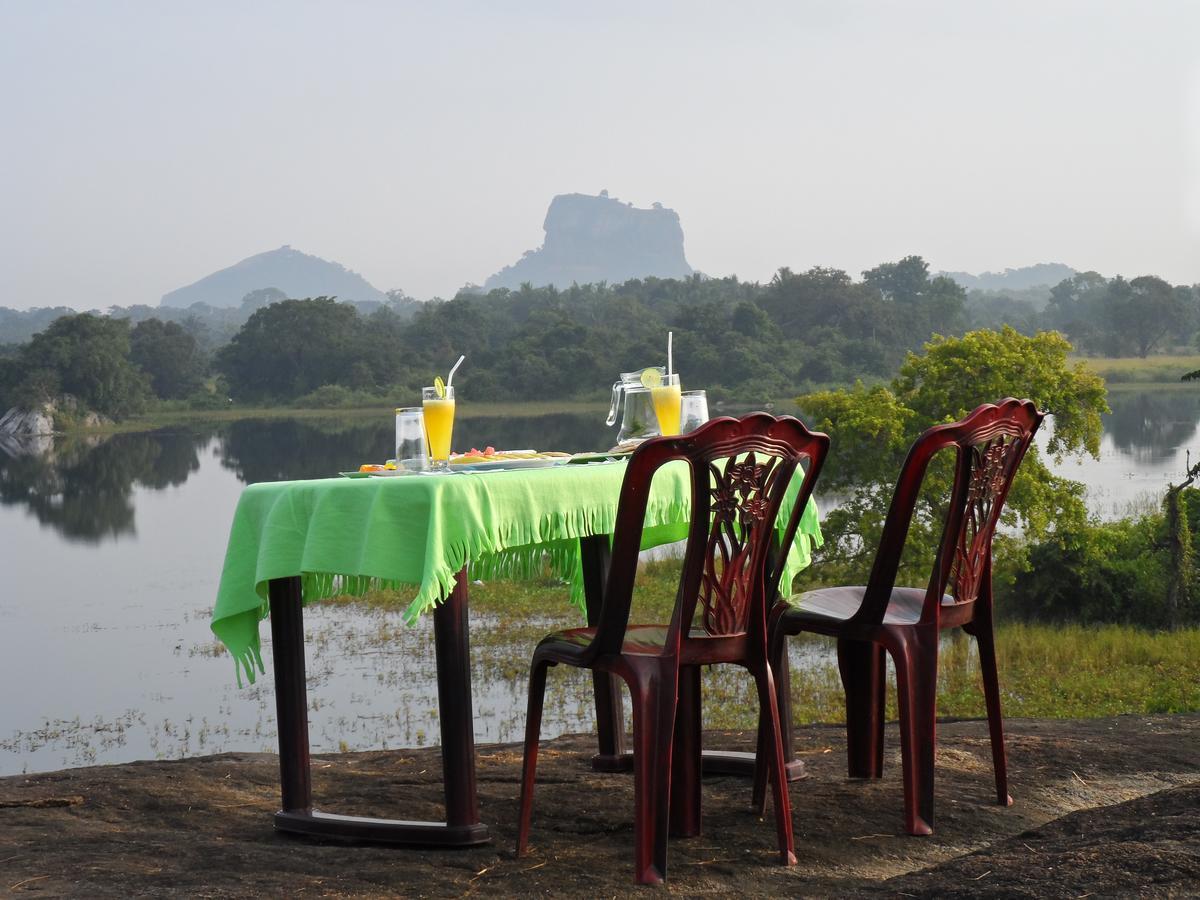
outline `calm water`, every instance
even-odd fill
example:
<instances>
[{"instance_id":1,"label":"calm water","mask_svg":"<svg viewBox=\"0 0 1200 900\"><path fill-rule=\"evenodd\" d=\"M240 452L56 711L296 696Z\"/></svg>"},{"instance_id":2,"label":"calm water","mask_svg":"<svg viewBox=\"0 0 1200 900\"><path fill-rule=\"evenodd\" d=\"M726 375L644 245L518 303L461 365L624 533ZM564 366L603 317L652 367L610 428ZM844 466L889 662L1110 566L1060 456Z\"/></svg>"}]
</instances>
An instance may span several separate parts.
<instances>
[{"instance_id":1,"label":"calm water","mask_svg":"<svg viewBox=\"0 0 1200 900\"><path fill-rule=\"evenodd\" d=\"M239 690L231 661L210 635L208 622L234 507L243 485L257 481L317 477L385 456L392 425L359 419L344 422L299 420L237 422L211 429L181 429L21 447L0 444L0 552L6 589L0 594L0 670L7 687L0 713L0 774L136 759L275 748L271 675ZM308 609L312 749L318 751L420 745L438 740L429 620L405 631L393 613L312 608ZM1088 484L1090 501L1097 514L1112 518L1149 505L1183 469L1185 449L1198 447L1200 391L1114 394L1100 460L1065 464L1059 471ZM539 447L575 451L608 446L613 438L600 413L523 418L462 420L457 427L456 446ZM477 651L474 667L478 740L518 740L523 723L524 673L497 673ZM587 681L578 679L549 693L545 733L588 727Z\"/></svg>"}]
</instances>

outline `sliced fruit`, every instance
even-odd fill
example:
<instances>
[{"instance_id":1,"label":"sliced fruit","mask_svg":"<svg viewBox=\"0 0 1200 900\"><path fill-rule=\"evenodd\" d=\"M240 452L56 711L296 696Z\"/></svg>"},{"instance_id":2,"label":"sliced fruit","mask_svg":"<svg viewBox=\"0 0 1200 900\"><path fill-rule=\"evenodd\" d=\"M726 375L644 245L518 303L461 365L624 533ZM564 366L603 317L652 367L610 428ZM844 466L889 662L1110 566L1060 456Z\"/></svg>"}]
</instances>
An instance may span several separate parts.
<instances>
[{"instance_id":1,"label":"sliced fruit","mask_svg":"<svg viewBox=\"0 0 1200 900\"><path fill-rule=\"evenodd\" d=\"M643 387L651 390L662 385L662 374L655 368L645 368L640 375L640 380Z\"/></svg>"},{"instance_id":2,"label":"sliced fruit","mask_svg":"<svg viewBox=\"0 0 1200 900\"><path fill-rule=\"evenodd\" d=\"M446 390L444 381L442 380L440 376L435 376L434 385L435 390L439 399L444 399L446 395Z\"/></svg>"}]
</instances>

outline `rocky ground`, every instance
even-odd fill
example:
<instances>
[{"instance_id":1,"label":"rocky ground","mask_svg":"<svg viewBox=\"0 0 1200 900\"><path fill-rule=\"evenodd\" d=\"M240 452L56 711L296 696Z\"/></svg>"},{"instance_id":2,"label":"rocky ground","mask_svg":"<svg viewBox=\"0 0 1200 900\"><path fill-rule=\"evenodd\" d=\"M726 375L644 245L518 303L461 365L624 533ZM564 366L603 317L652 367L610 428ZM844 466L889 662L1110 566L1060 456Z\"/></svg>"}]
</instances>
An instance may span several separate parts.
<instances>
[{"instance_id":1,"label":"rocky ground","mask_svg":"<svg viewBox=\"0 0 1200 900\"><path fill-rule=\"evenodd\" d=\"M803 896L1200 896L1200 715L1074 720L1012 720L1008 722L1012 808L995 806L986 725L975 721L939 724L936 835L917 839L902 832L898 745L894 725L889 731L885 778L875 783L845 779L843 734L837 727L797 728L797 743L811 777L792 786L799 865L789 869L776 865L773 826L748 811L750 783L730 776L705 779L705 835L671 843L667 892L680 895ZM276 760L271 755L241 754L106 766L0 779L0 891L74 897L189 896L618 896L643 892L632 885L632 778L591 772L592 737L574 736L547 742L541 755L531 854L518 860L512 853L521 749L513 745L479 747L479 782L483 819L493 830L492 844L472 850L442 851L321 843L275 834L270 821L278 801ZM335 754L314 759L314 796L319 809L404 818L438 818L441 794L438 750ZM749 749L746 734L707 734L707 745Z\"/></svg>"}]
</instances>

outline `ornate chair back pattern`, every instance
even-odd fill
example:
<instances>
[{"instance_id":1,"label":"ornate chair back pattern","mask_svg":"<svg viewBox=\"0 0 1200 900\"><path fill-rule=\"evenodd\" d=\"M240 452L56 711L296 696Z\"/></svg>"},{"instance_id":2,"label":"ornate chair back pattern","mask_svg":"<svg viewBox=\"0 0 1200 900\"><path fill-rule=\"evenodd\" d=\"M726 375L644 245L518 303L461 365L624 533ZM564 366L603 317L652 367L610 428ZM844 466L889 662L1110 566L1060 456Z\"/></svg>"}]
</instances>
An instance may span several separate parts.
<instances>
[{"instance_id":1,"label":"ornate chair back pattern","mask_svg":"<svg viewBox=\"0 0 1200 900\"><path fill-rule=\"evenodd\" d=\"M765 634L766 597L774 595L784 563L773 564L775 524L794 473L801 482L779 547L790 547L828 448L828 436L809 431L799 419L756 413L740 419L721 417L684 436L648 439L634 454L624 480L603 604L592 649L594 653L616 653L621 648L627 623L650 484L656 470L679 459L689 463L691 474L691 518L675 607L662 652L673 655L696 626L710 637L730 637L754 631ZM807 458L807 470L799 465Z\"/></svg>"},{"instance_id":2,"label":"ornate chair back pattern","mask_svg":"<svg viewBox=\"0 0 1200 900\"><path fill-rule=\"evenodd\" d=\"M990 546L1008 488L1026 449L1026 442L1022 435L1000 434L988 440L966 447L963 452L970 469L964 507L955 539L947 586L952 597L959 604L977 599Z\"/></svg>"},{"instance_id":3,"label":"ornate chair back pattern","mask_svg":"<svg viewBox=\"0 0 1200 900\"><path fill-rule=\"evenodd\" d=\"M772 527L787 484L787 477L779 478L781 472L791 473L793 465L781 466L782 457L770 455L758 456L752 451L743 461L727 457L723 470L716 461L710 461L712 523L705 554L700 596L703 629L709 636L727 636L747 632L753 592L763 588L762 572L766 546L770 544Z\"/></svg>"}]
</instances>

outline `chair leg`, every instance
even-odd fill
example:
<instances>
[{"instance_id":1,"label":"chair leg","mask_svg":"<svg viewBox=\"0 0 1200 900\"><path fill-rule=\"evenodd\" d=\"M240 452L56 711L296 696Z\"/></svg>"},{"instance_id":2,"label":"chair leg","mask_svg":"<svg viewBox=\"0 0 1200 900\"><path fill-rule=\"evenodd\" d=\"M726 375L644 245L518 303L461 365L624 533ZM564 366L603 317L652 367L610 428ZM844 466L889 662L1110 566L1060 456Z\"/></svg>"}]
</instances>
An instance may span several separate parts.
<instances>
[{"instance_id":1,"label":"chair leg","mask_svg":"<svg viewBox=\"0 0 1200 900\"><path fill-rule=\"evenodd\" d=\"M883 769L884 713L886 690L884 648L873 642L839 639L837 645L839 666L845 692L848 760L848 775L852 778L881 778Z\"/></svg>"},{"instance_id":2,"label":"chair leg","mask_svg":"<svg viewBox=\"0 0 1200 900\"><path fill-rule=\"evenodd\" d=\"M754 776L752 791L751 808L760 818L765 816L766 806L766 791L769 774L767 711L760 706L757 731Z\"/></svg>"},{"instance_id":3,"label":"chair leg","mask_svg":"<svg viewBox=\"0 0 1200 900\"><path fill-rule=\"evenodd\" d=\"M906 630L903 636L890 648L896 665L902 754L906 829L912 835L929 835L933 828L934 771L936 716L937 629L923 626Z\"/></svg>"},{"instance_id":4,"label":"chair leg","mask_svg":"<svg viewBox=\"0 0 1200 900\"><path fill-rule=\"evenodd\" d=\"M673 661L667 665L658 660L646 660L644 665L638 665L627 679L631 691L634 725L634 781L635 803L634 825L635 857L635 879L638 884L658 884L665 881L667 869L667 845L671 783L671 763L678 683Z\"/></svg>"},{"instance_id":5,"label":"chair leg","mask_svg":"<svg viewBox=\"0 0 1200 900\"><path fill-rule=\"evenodd\" d=\"M522 777L518 819L517 856L526 854L530 828L537 756L539 747L540 731L547 673L550 663L543 661L535 661L531 668L523 759Z\"/></svg>"},{"instance_id":6,"label":"chair leg","mask_svg":"<svg viewBox=\"0 0 1200 900\"><path fill-rule=\"evenodd\" d=\"M759 722L756 749L756 760L752 798L752 807L760 817L765 815L768 749L766 711L760 704ZM780 735L784 750L785 763L793 757L793 747L791 730L790 698L781 690L776 691L777 714L780 725ZM785 659L787 635L773 625L769 631L770 637L768 651L768 656L773 673L782 671ZM777 684L777 688L782 688L783 684Z\"/></svg>"},{"instance_id":7,"label":"chair leg","mask_svg":"<svg viewBox=\"0 0 1200 900\"><path fill-rule=\"evenodd\" d=\"M1013 804L1008 791L1007 766L998 678L993 631L990 621L977 622L974 631L979 651L991 743L996 788L997 802L1005 807Z\"/></svg>"},{"instance_id":8,"label":"chair leg","mask_svg":"<svg viewBox=\"0 0 1200 900\"><path fill-rule=\"evenodd\" d=\"M669 835L673 837L692 837L700 835L702 827L701 804L702 743L700 666L691 666L680 670L678 701L675 715L672 762Z\"/></svg>"},{"instance_id":9,"label":"chair leg","mask_svg":"<svg viewBox=\"0 0 1200 900\"><path fill-rule=\"evenodd\" d=\"M771 785L776 818L777 834L781 863L788 866L796 864L791 808L776 691L772 669L769 664L754 673L759 696L760 719L765 727L760 726L760 754L764 743L768 752L762 755L756 769L756 779L760 769L765 771Z\"/></svg>"}]
</instances>

